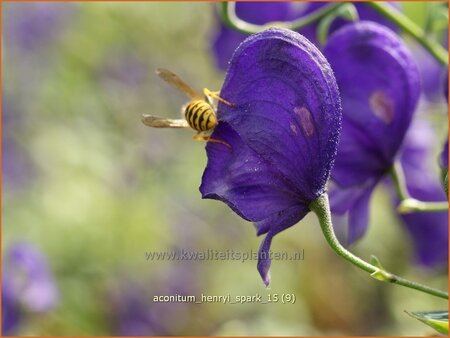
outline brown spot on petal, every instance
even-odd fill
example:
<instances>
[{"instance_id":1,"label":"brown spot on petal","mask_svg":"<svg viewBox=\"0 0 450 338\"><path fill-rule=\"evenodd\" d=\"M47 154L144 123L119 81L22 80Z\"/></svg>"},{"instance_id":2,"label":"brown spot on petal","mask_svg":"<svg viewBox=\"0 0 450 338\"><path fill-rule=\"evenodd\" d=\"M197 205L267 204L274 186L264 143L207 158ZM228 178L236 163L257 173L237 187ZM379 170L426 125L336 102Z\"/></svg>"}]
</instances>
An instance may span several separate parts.
<instances>
[{"instance_id":1,"label":"brown spot on petal","mask_svg":"<svg viewBox=\"0 0 450 338\"><path fill-rule=\"evenodd\" d=\"M372 93L369 99L370 106L375 116L382 120L384 123L389 124L392 122L394 115L394 104L390 97L385 94L384 92L380 91L376 91Z\"/></svg>"},{"instance_id":2,"label":"brown spot on petal","mask_svg":"<svg viewBox=\"0 0 450 338\"><path fill-rule=\"evenodd\" d=\"M295 124L294 123L290 123L290 128L295 135L297 135L297 128Z\"/></svg>"},{"instance_id":3,"label":"brown spot on petal","mask_svg":"<svg viewBox=\"0 0 450 338\"><path fill-rule=\"evenodd\" d=\"M301 127L302 129L305 135L305 136L310 137L314 134L315 128L310 111L307 108L303 107L295 107L294 110L295 114L300 117Z\"/></svg>"}]
</instances>

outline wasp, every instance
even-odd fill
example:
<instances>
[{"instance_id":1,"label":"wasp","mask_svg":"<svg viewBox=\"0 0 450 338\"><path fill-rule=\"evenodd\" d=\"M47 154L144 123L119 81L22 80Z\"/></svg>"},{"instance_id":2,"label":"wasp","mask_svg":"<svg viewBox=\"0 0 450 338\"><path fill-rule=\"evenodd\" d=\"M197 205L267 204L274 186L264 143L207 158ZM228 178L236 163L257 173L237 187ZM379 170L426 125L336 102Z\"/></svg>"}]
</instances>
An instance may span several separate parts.
<instances>
[{"instance_id":1,"label":"wasp","mask_svg":"<svg viewBox=\"0 0 450 338\"><path fill-rule=\"evenodd\" d=\"M213 92L204 87L202 95L193 89L175 74L168 70L160 68L156 70L156 74L173 87L187 95L190 100L183 108L185 119L169 119L146 114L142 115L142 122L149 127L158 128L191 128L197 131L197 134L193 136L193 140L198 140L221 143L230 146L222 141L210 138L210 136L218 123L215 107L214 99L228 105L233 106L235 105L225 100L219 96L219 92Z\"/></svg>"}]
</instances>

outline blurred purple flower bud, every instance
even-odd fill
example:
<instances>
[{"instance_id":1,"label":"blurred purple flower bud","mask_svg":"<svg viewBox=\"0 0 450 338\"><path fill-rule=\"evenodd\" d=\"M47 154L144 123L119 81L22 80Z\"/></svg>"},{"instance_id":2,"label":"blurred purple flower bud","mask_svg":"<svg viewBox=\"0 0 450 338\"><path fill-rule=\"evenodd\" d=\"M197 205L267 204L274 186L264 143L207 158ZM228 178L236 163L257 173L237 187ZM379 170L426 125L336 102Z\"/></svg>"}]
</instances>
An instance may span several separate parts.
<instances>
[{"instance_id":1,"label":"blurred purple flower bud","mask_svg":"<svg viewBox=\"0 0 450 338\"><path fill-rule=\"evenodd\" d=\"M54 282L53 277L47 264L45 257L36 249L28 243L18 243L12 246L6 258L4 273L4 279L9 279L19 303L28 310L34 312L45 312L53 309L57 303L58 299L58 291Z\"/></svg>"},{"instance_id":2,"label":"blurred purple flower bud","mask_svg":"<svg viewBox=\"0 0 450 338\"><path fill-rule=\"evenodd\" d=\"M247 22L260 25L275 21L290 21L302 15L300 11L294 8L296 3L292 2L236 2L236 15ZM212 38L212 51L218 68L222 70L226 70L230 59L234 51L238 46L248 35L237 32L224 25L216 15L218 23L217 32ZM306 8L305 3L302 8Z\"/></svg>"},{"instance_id":3,"label":"blurred purple flower bud","mask_svg":"<svg viewBox=\"0 0 450 338\"><path fill-rule=\"evenodd\" d=\"M281 22L291 21L310 14L328 4L330 2L313 2L309 3L305 2L236 2L236 13L238 17L247 22L260 25L278 21ZM226 70L230 59L234 51L247 35L237 32L230 28L224 25L216 14L217 26L216 32L212 37L212 50L217 67L222 70ZM387 26L394 30L397 29L395 25L366 4L356 2L354 4L361 20L367 20L374 21ZM316 35L318 24L314 23L303 28L298 31L318 47ZM330 28L330 33L351 22L338 17L332 24ZM398 7L396 4L392 6Z\"/></svg>"},{"instance_id":4,"label":"blurred purple flower bud","mask_svg":"<svg viewBox=\"0 0 450 338\"><path fill-rule=\"evenodd\" d=\"M404 170L408 191L412 197L424 201L446 201L446 197L438 178L432 172L428 166L432 153L433 147L436 143L436 138L434 132L431 127L426 121L416 120L412 125L405 138L400 159ZM448 259L448 211L427 213L419 212L399 215L406 229L410 235L414 248L414 255L415 261L419 264L430 267L441 266L447 265ZM399 202L398 197L394 198L397 206Z\"/></svg>"},{"instance_id":5,"label":"blurred purple flower bud","mask_svg":"<svg viewBox=\"0 0 450 338\"><path fill-rule=\"evenodd\" d=\"M10 46L16 46L23 49L33 50L37 48L41 48L56 38L61 31L61 27L66 24L74 4L64 3L41 2L37 3L8 4L5 8L5 12L4 33L6 43Z\"/></svg>"},{"instance_id":6,"label":"blurred purple flower bud","mask_svg":"<svg viewBox=\"0 0 450 338\"><path fill-rule=\"evenodd\" d=\"M442 93L444 90L444 77L446 68L442 65L426 50L421 46L413 43L412 50L419 69L421 78L422 90L425 99L432 102L436 102L442 100Z\"/></svg>"},{"instance_id":7,"label":"blurred purple flower bud","mask_svg":"<svg viewBox=\"0 0 450 338\"><path fill-rule=\"evenodd\" d=\"M14 334L22 319L22 312L21 314L19 303L17 302L17 298L11 283L10 279L3 277L2 282L2 336L9 336Z\"/></svg>"},{"instance_id":8,"label":"blurred purple flower bud","mask_svg":"<svg viewBox=\"0 0 450 338\"><path fill-rule=\"evenodd\" d=\"M371 22L360 22L344 27L333 34L329 39L324 52L332 67L336 77L341 95L343 111L343 127L335 164L332 173L332 178L337 187L330 194L332 212L339 214L348 214L349 229L348 234L348 242L350 243L361 237L366 230L369 216L369 202L373 190L382 177L386 175L392 166L409 125L420 94L420 85L418 71L410 53L396 34L384 26Z\"/></svg>"},{"instance_id":9,"label":"blurred purple flower bud","mask_svg":"<svg viewBox=\"0 0 450 338\"><path fill-rule=\"evenodd\" d=\"M204 173L200 190L203 197L222 201L243 218L255 223L258 235L267 234L260 247L258 269L266 286L270 282L269 269L270 265L269 252L272 239L276 234L300 221L309 211L309 204L323 193L335 155L341 123L341 111L339 94L333 73L327 61L316 47L300 34L285 29L271 28L248 38L239 46L232 58L220 95L234 105L219 104L218 111L219 124L212 135L213 139L228 143L229 147L219 143L208 142L207 148L208 164Z\"/></svg>"},{"instance_id":10,"label":"blurred purple flower bud","mask_svg":"<svg viewBox=\"0 0 450 338\"><path fill-rule=\"evenodd\" d=\"M363 2L353 2L352 4L354 5L358 13L359 19L365 21L372 21L378 23L391 29L392 30L397 31L398 27L391 21L384 16L373 9L367 4ZM336 18L333 22L330 27L330 33L335 31L347 24L351 24L353 22L340 18ZM331 2L311 2L308 7L304 14L308 14L321 8L324 6L329 4ZM399 9L399 4L391 2L386 2L395 9ZM314 32L316 31L318 24L316 23L311 27L314 27Z\"/></svg>"},{"instance_id":11,"label":"blurred purple flower bud","mask_svg":"<svg viewBox=\"0 0 450 338\"><path fill-rule=\"evenodd\" d=\"M188 302L157 302L153 301L153 296L186 296L199 293L197 286L201 285L198 270L191 264L176 265L166 270L158 269L157 274L146 283L128 278L123 278L108 292L108 309L112 322L114 333L123 336L148 336L152 335L165 336L178 335L186 330L186 326L192 319L191 308L192 304Z\"/></svg>"}]
</instances>

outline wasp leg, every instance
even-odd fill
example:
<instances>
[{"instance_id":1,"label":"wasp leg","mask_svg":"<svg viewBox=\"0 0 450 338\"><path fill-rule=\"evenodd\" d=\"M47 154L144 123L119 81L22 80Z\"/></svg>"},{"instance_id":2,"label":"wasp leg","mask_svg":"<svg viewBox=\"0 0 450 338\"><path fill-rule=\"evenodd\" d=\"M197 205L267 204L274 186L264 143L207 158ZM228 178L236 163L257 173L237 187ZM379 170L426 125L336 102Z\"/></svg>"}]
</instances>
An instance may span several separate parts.
<instances>
[{"instance_id":1,"label":"wasp leg","mask_svg":"<svg viewBox=\"0 0 450 338\"><path fill-rule=\"evenodd\" d=\"M216 99L221 102L230 106L234 106L236 105L232 103L228 101L227 101L219 96L220 91L210 91L209 89L205 88L203 90L205 96L208 97Z\"/></svg>"},{"instance_id":2,"label":"wasp leg","mask_svg":"<svg viewBox=\"0 0 450 338\"><path fill-rule=\"evenodd\" d=\"M204 133L200 132L193 136L193 139L197 141L201 141L217 143L222 144L226 146L231 149L231 147L227 142L220 140L215 139L210 137L209 135L205 135Z\"/></svg>"}]
</instances>

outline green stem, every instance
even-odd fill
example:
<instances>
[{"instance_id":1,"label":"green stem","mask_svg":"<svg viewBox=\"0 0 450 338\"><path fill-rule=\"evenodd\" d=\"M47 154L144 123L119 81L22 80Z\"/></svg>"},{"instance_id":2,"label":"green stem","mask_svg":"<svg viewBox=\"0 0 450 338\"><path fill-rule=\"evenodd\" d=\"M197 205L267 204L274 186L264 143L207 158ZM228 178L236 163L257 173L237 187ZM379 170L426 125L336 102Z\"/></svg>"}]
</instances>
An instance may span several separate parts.
<instances>
[{"instance_id":1,"label":"green stem","mask_svg":"<svg viewBox=\"0 0 450 338\"><path fill-rule=\"evenodd\" d=\"M425 202L417 200L413 198L408 198L410 199L405 199L401 201L397 209L401 213L424 212L437 212L448 211L449 206L447 201L439 202Z\"/></svg>"},{"instance_id":2,"label":"green stem","mask_svg":"<svg viewBox=\"0 0 450 338\"><path fill-rule=\"evenodd\" d=\"M334 3L327 5L322 8L311 13L296 20L288 22L274 22L263 25L258 25L252 24L240 19L236 14L235 8L236 4L235 2L221 2L219 9L219 14L224 24L233 29L242 33L249 34L254 34L272 26L278 26L293 30L298 30L315 22L323 18L340 7L346 5L346 2Z\"/></svg>"},{"instance_id":3,"label":"green stem","mask_svg":"<svg viewBox=\"0 0 450 338\"><path fill-rule=\"evenodd\" d=\"M394 164L389 173L392 179L397 193L400 199L400 203L397 209L399 213L424 212L433 212L448 211L449 206L448 201L443 201L429 202L421 201L411 197L408 192L406 186L406 182L403 170L401 165L397 160Z\"/></svg>"},{"instance_id":4,"label":"green stem","mask_svg":"<svg viewBox=\"0 0 450 338\"><path fill-rule=\"evenodd\" d=\"M393 166L389 172L394 184L394 186L401 201L405 200L410 198L409 192L407 190L406 185L406 181L404 173L401 165L400 162L396 161Z\"/></svg>"},{"instance_id":5,"label":"green stem","mask_svg":"<svg viewBox=\"0 0 450 338\"><path fill-rule=\"evenodd\" d=\"M369 263L358 257L342 246L336 236L333 228L329 204L328 195L325 193L311 203L309 207L318 217L322 231L329 245L338 255L359 268L370 273L372 277L381 281L388 282L410 288L441 298L448 299L448 293L411 281L395 275Z\"/></svg>"},{"instance_id":6,"label":"green stem","mask_svg":"<svg viewBox=\"0 0 450 338\"><path fill-rule=\"evenodd\" d=\"M406 16L402 13L394 8L390 5L386 3L380 2L367 2L367 5L371 6L375 10L394 23L404 31L410 35L426 49L427 49L434 58L444 65L448 65L448 51L444 48L438 43L432 39L418 26Z\"/></svg>"}]
</instances>

